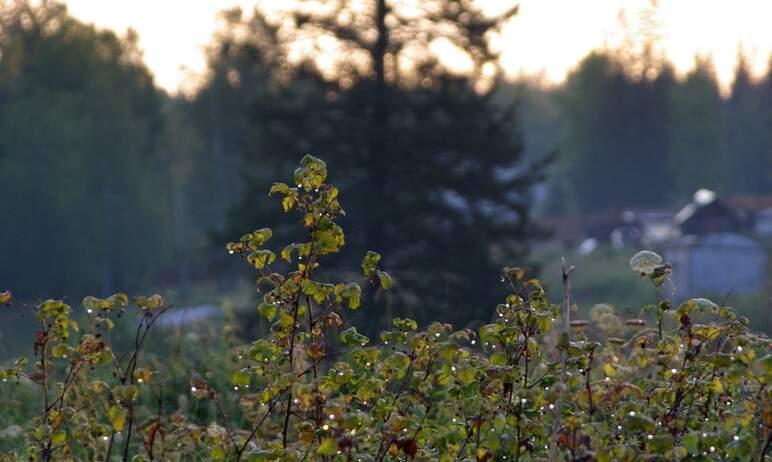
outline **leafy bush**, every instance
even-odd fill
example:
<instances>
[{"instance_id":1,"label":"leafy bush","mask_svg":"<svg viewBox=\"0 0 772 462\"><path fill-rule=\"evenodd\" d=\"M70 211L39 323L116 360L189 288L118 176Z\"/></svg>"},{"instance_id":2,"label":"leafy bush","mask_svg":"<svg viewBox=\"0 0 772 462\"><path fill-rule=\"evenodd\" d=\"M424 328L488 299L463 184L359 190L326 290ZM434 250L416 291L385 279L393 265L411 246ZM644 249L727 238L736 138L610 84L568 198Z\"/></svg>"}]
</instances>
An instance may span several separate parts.
<instances>
[{"instance_id":1,"label":"leafy bush","mask_svg":"<svg viewBox=\"0 0 772 462\"><path fill-rule=\"evenodd\" d=\"M293 186L277 182L271 189L287 212L297 212L308 241L289 244L276 253L266 247L273 235L269 228L258 229L227 245L228 253L240 256L258 271L257 287L264 294L257 310L272 325L267 335L248 345L237 345L210 369L236 364L227 382L218 374L193 375L186 390L164 389L164 377L178 365L154 361L142 354L149 330L170 306L158 295L134 298L138 320L130 349L117 353L109 336L116 318L131 304L124 294L82 300L89 328L75 323L72 308L62 301L47 300L34 307L40 326L34 342L35 361L21 360L0 370L3 392L39 398L31 404L40 412L35 418L23 417L0 433L8 449L1 460L199 460L228 461L545 460L597 461L670 460L765 460L769 452L772 422L769 382L772 371L769 340L748 330L748 320L706 299L692 299L677 307L659 295L671 271L658 255L643 251L631 260L631 267L654 286L657 297L655 326L642 319L623 319L608 305L596 305L587 320L571 320L570 268L563 267L563 304L551 304L538 280L528 279L519 267L504 268L500 280L512 292L495 309L497 320L475 331L437 322L420 329L411 319L393 319L393 327L373 341L346 324L346 312L361 309L364 285L375 291L388 290L393 280L380 266L381 255L370 251L363 257L359 282L325 282L318 278L323 257L341 251L346 239L336 220L343 212L336 187L326 183L327 169L323 161L307 155L296 170ZM190 399L216 408L215 416L190 410ZM12 294L3 292L0 302L11 304Z\"/></svg>"}]
</instances>

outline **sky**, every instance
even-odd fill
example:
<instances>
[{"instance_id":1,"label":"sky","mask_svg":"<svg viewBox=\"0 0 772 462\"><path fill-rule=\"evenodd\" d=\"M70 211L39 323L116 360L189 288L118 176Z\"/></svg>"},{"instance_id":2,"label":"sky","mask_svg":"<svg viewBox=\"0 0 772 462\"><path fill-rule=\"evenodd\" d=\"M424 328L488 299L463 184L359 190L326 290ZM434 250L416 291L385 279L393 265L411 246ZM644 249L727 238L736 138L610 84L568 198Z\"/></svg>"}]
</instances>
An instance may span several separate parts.
<instances>
[{"instance_id":1,"label":"sky","mask_svg":"<svg viewBox=\"0 0 772 462\"><path fill-rule=\"evenodd\" d=\"M544 84L560 83L576 64L593 49L624 46L628 37L638 37L653 0L521 0L519 14L507 25L501 38L502 64L510 75L538 76ZM204 49L219 26L217 12L236 5L248 10L257 2L248 0L65 0L71 13L83 21L114 30L122 35L129 26L138 32L146 63L154 74L158 85L173 93L190 89L206 72ZM696 55L712 58L718 78L724 90L731 84L739 49L747 56L753 70L758 74L766 70L772 50L772 28L768 25L772 14L772 0L658 0L656 13L652 17L659 46L681 74L688 72L694 65ZM494 5L501 0L481 0Z\"/></svg>"}]
</instances>

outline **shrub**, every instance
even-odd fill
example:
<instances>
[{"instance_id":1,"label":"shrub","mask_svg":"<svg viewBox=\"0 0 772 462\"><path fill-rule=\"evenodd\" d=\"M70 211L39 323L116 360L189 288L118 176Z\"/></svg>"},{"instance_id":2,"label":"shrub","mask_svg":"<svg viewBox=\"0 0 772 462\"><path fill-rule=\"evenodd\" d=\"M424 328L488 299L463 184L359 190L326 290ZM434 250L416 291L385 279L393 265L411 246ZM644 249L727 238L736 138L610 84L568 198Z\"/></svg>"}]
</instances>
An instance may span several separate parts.
<instances>
[{"instance_id":1,"label":"shrub","mask_svg":"<svg viewBox=\"0 0 772 462\"><path fill-rule=\"evenodd\" d=\"M82 327L74 321L70 305L51 299L34 307L40 326L34 342L35 361L20 360L0 371L4 389L31 384L40 390L39 414L4 430L10 447L2 460L210 460L214 461L561 460L579 461L688 460L764 460L770 450L772 415L769 384L772 368L768 339L748 331L748 320L706 299L692 299L676 307L659 294L671 271L658 255L644 251L631 260L631 267L655 286L657 298L654 327L643 319L621 319L608 304L595 306L588 320L571 320L570 268L563 267L563 304L550 303L540 283L515 266L502 270L501 281L512 292L495 308L496 320L475 331L437 322L420 329L412 319L393 319L393 327L373 341L346 324L346 312L362 308L363 285L377 291L388 290L393 280L380 266L381 255L370 251L362 258L360 281L329 282L318 279L322 258L340 251L346 239L336 220L343 212L336 187L326 183L327 169L323 161L307 155L296 170L293 185L274 183L269 194L280 196L284 211L298 213L308 241L289 244L276 253L267 247L273 232L265 227L226 245L228 253L240 256L256 270L262 301L256 309L272 326L258 341L232 349L237 364L226 387L219 377L193 375L188 390L163 390L163 377L173 365L151 367L141 353L151 327L169 307L159 295L134 298L138 320L130 350L117 354L109 337L115 320L130 304L123 293L104 299L86 297L81 304L89 319ZM215 407L217 417L203 419L184 404L189 398ZM223 403L237 401L238 411L228 413ZM10 292L0 293L0 303L12 303Z\"/></svg>"}]
</instances>

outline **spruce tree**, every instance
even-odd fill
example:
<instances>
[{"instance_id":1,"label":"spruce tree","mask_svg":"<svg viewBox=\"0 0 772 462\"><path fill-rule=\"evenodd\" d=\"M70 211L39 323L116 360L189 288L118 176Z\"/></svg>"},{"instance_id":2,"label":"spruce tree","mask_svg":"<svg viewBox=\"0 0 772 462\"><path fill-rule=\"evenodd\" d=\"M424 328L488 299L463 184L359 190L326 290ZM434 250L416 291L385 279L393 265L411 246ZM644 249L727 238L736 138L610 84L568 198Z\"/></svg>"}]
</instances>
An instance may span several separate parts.
<instances>
[{"instance_id":1,"label":"spruce tree","mask_svg":"<svg viewBox=\"0 0 772 462\"><path fill-rule=\"evenodd\" d=\"M443 318L456 324L492 316L488 308L500 295L498 267L523 263L532 231L528 216L530 187L541 179L544 161L523 163L514 107L493 101L501 73L490 39L516 11L484 12L467 1L426 1L410 9L397 2L375 0L371 2L303 2L289 10L273 13L273 21L254 19L271 17L258 10L252 18L238 20L250 24L248 37L227 43L229 59L212 64L222 76L236 69L235 63L251 60L251 69L265 69L271 78L260 83L262 90L243 94L252 99L248 117L256 131L254 147L248 151L247 194L230 216L233 230L262 225L269 215L255 207L256 199L268 186L264 179L293 164L307 151L325 159L339 174L344 206L358 220L345 223L351 259L360 258L368 248L389 256L382 264L395 275L395 313L409 314L425 321L442 310ZM449 68L455 63L446 56L456 53L467 66L463 73ZM314 45L338 51L327 55L310 53ZM238 88L246 86L242 74Z\"/></svg>"}]
</instances>

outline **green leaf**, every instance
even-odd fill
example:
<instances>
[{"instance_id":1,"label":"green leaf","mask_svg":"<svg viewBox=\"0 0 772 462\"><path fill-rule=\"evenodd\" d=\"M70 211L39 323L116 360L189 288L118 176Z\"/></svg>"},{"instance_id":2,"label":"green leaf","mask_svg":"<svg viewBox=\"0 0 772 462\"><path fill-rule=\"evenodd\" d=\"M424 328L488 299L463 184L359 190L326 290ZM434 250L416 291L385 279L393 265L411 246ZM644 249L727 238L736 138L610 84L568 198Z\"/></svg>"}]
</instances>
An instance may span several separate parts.
<instances>
[{"instance_id":1,"label":"green leaf","mask_svg":"<svg viewBox=\"0 0 772 462\"><path fill-rule=\"evenodd\" d=\"M257 230L252 233L250 233L251 237L246 243L253 249L257 249L260 247L272 237L272 230L268 228L262 228Z\"/></svg>"},{"instance_id":2,"label":"green leaf","mask_svg":"<svg viewBox=\"0 0 772 462\"><path fill-rule=\"evenodd\" d=\"M479 334L480 338L483 343L497 342L499 334L503 328L503 325L498 323L494 323L480 327Z\"/></svg>"},{"instance_id":3,"label":"green leaf","mask_svg":"<svg viewBox=\"0 0 772 462\"><path fill-rule=\"evenodd\" d=\"M122 431L125 425L127 416L127 409L121 406L114 405L109 408L108 413L108 417L111 424L113 430L117 432Z\"/></svg>"},{"instance_id":4,"label":"green leaf","mask_svg":"<svg viewBox=\"0 0 772 462\"><path fill-rule=\"evenodd\" d=\"M377 275L380 281L380 284L383 289L387 290L392 286L393 282L392 277L387 272L379 270L376 270Z\"/></svg>"},{"instance_id":5,"label":"green leaf","mask_svg":"<svg viewBox=\"0 0 772 462\"><path fill-rule=\"evenodd\" d=\"M362 346L366 345L370 341L367 337L357 332L356 328L352 326L344 331L340 335L340 340L346 345L350 347L358 346Z\"/></svg>"},{"instance_id":6,"label":"green leaf","mask_svg":"<svg viewBox=\"0 0 772 462\"><path fill-rule=\"evenodd\" d=\"M73 348L66 344L61 343L57 345L51 349L51 354L56 358L65 358L72 357L75 352Z\"/></svg>"},{"instance_id":7,"label":"green leaf","mask_svg":"<svg viewBox=\"0 0 772 462\"><path fill-rule=\"evenodd\" d=\"M418 328L417 322L411 319L405 318L395 318L392 322L395 327L403 332L414 331Z\"/></svg>"},{"instance_id":8,"label":"green leaf","mask_svg":"<svg viewBox=\"0 0 772 462\"><path fill-rule=\"evenodd\" d=\"M284 183L276 182L271 187L269 192L269 196L270 196L275 193L285 194L289 193L291 189L290 186Z\"/></svg>"},{"instance_id":9,"label":"green leaf","mask_svg":"<svg viewBox=\"0 0 772 462\"><path fill-rule=\"evenodd\" d=\"M490 361L492 365L500 366L504 366L507 365L507 358L506 354L501 352L493 353L490 357Z\"/></svg>"},{"instance_id":10,"label":"green leaf","mask_svg":"<svg viewBox=\"0 0 772 462\"><path fill-rule=\"evenodd\" d=\"M251 264L257 269L261 269L275 261L276 256L273 252L269 250L261 249L253 252L247 257L247 261Z\"/></svg>"},{"instance_id":11,"label":"green leaf","mask_svg":"<svg viewBox=\"0 0 772 462\"><path fill-rule=\"evenodd\" d=\"M363 271L364 276L370 277L375 273L377 265L381 258L381 255L372 251L368 251L363 259L361 266Z\"/></svg>"},{"instance_id":12,"label":"green leaf","mask_svg":"<svg viewBox=\"0 0 772 462\"><path fill-rule=\"evenodd\" d=\"M361 301L361 289L359 285L353 282L352 282L347 285L344 295L349 299L348 305L349 309L355 310L360 307Z\"/></svg>"},{"instance_id":13,"label":"green leaf","mask_svg":"<svg viewBox=\"0 0 772 462\"><path fill-rule=\"evenodd\" d=\"M698 451L699 447L700 433L696 432L692 432L685 435L682 439L682 443L689 453L695 453Z\"/></svg>"},{"instance_id":14,"label":"green leaf","mask_svg":"<svg viewBox=\"0 0 772 462\"><path fill-rule=\"evenodd\" d=\"M143 296L139 296L135 297L134 302L138 306L143 310L150 311L159 309L163 307L165 302L162 296L155 294L149 297Z\"/></svg>"},{"instance_id":15,"label":"green leaf","mask_svg":"<svg viewBox=\"0 0 772 462\"><path fill-rule=\"evenodd\" d=\"M316 451L318 455L327 456L332 456L336 454L338 449L338 444L336 438L328 437L323 439L319 447Z\"/></svg>"},{"instance_id":16,"label":"green leaf","mask_svg":"<svg viewBox=\"0 0 772 462\"><path fill-rule=\"evenodd\" d=\"M247 386L251 383L251 374L242 370L237 370L232 373L231 377L231 381L234 386L242 387Z\"/></svg>"},{"instance_id":17,"label":"green leaf","mask_svg":"<svg viewBox=\"0 0 772 462\"><path fill-rule=\"evenodd\" d=\"M669 451L673 448L673 437L671 436L659 435L647 440L646 445L646 449L647 451L659 454L664 454Z\"/></svg>"},{"instance_id":18,"label":"green leaf","mask_svg":"<svg viewBox=\"0 0 772 462\"><path fill-rule=\"evenodd\" d=\"M262 449L254 449L246 454L247 458L246 457L247 462L264 462L277 460L279 456L277 455L276 451L272 450Z\"/></svg>"},{"instance_id":19,"label":"green leaf","mask_svg":"<svg viewBox=\"0 0 772 462\"><path fill-rule=\"evenodd\" d=\"M295 170L294 177L296 184L308 191L318 188L323 184L327 176L327 170L326 163L320 159L319 159L309 154L304 156L300 163L300 167Z\"/></svg>"},{"instance_id":20,"label":"green leaf","mask_svg":"<svg viewBox=\"0 0 772 462\"><path fill-rule=\"evenodd\" d=\"M404 353L397 351L392 353L389 357L384 360L384 364L395 371L406 371L411 362L409 357Z\"/></svg>"},{"instance_id":21,"label":"green leaf","mask_svg":"<svg viewBox=\"0 0 772 462\"><path fill-rule=\"evenodd\" d=\"M476 381L476 369L468 364L464 364L456 367L456 372L455 376L458 381L463 384L466 385L470 384Z\"/></svg>"},{"instance_id":22,"label":"green leaf","mask_svg":"<svg viewBox=\"0 0 772 462\"><path fill-rule=\"evenodd\" d=\"M125 400L130 401L135 401L138 399L140 391L136 385L129 385L122 388L122 392L121 395Z\"/></svg>"},{"instance_id":23,"label":"green leaf","mask_svg":"<svg viewBox=\"0 0 772 462\"><path fill-rule=\"evenodd\" d=\"M261 303L258 307L259 314L265 318L270 322L274 320L277 314L278 309L275 304L265 303Z\"/></svg>"},{"instance_id":24,"label":"green leaf","mask_svg":"<svg viewBox=\"0 0 772 462\"><path fill-rule=\"evenodd\" d=\"M317 230L314 235L315 237L316 247L320 255L325 255L337 252L341 248L345 245L345 236L341 227L333 222L328 218L322 218L318 224Z\"/></svg>"},{"instance_id":25,"label":"green leaf","mask_svg":"<svg viewBox=\"0 0 772 462\"><path fill-rule=\"evenodd\" d=\"M220 445L216 445L211 448L210 454L210 460L214 462L220 462L225 460L226 453L224 448Z\"/></svg>"},{"instance_id":26,"label":"green leaf","mask_svg":"<svg viewBox=\"0 0 772 462\"><path fill-rule=\"evenodd\" d=\"M67 437L66 431L61 430L63 431L58 431L53 433L51 439L51 443L54 445L58 445L63 443L66 441Z\"/></svg>"},{"instance_id":27,"label":"green leaf","mask_svg":"<svg viewBox=\"0 0 772 462\"><path fill-rule=\"evenodd\" d=\"M293 208L295 202L295 198L294 196L288 195L282 199L282 206L284 211L286 212Z\"/></svg>"},{"instance_id":28,"label":"green leaf","mask_svg":"<svg viewBox=\"0 0 772 462\"><path fill-rule=\"evenodd\" d=\"M654 433L656 430L656 426L654 420L647 416L639 413L634 413L636 414L629 415L626 420L626 427L633 430L637 430L644 431L650 433Z\"/></svg>"}]
</instances>

